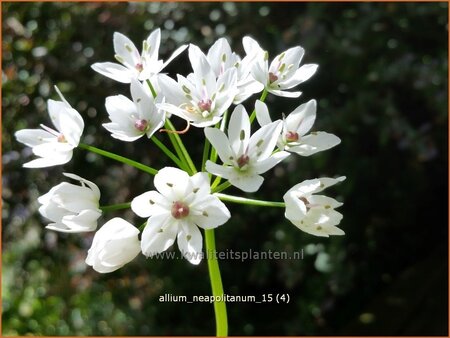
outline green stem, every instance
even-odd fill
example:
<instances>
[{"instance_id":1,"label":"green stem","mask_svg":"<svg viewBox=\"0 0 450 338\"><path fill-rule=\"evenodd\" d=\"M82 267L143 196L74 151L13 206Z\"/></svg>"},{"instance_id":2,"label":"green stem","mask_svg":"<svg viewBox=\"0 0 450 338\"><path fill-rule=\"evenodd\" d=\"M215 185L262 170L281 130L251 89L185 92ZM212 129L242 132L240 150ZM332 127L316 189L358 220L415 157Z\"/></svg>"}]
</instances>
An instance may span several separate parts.
<instances>
[{"instance_id":1,"label":"green stem","mask_svg":"<svg viewBox=\"0 0 450 338\"><path fill-rule=\"evenodd\" d=\"M267 96L268 92L266 88L264 88L264 89L259 100L263 102L264 102ZM250 123L254 123L253 122L256 116L256 108L255 108L252 113L250 117Z\"/></svg>"},{"instance_id":2,"label":"green stem","mask_svg":"<svg viewBox=\"0 0 450 338\"><path fill-rule=\"evenodd\" d=\"M151 167L145 165L141 163L127 158L107 151L91 146L86 144L80 143L78 147L92 152L100 155L106 157L113 159L119 162L127 164L152 175L155 175L158 171L155 169Z\"/></svg>"},{"instance_id":3,"label":"green stem","mask_svg":"<svg viewBox=\"0 0 450 338\"><path fill-rule=\"evenodd\" d=\"M138 229L141 233L142 232L147 224L148 221L146 221L138 227Z\"/></svg>"},{"instance_id":4,"label":"green stem","mask_svg":"<svg viewBox=\"0 0 450 338\"><path fill-rule=\"evenodd\" d=\"M212 190L213 193L218 193L226 189L231 186L231 183L228 181L225 182L214 188Z\"/></svg>"},{"instance_id":5,"label":"green stem","mask_svg":"<svg viewBox=\"0 0 450 338\"><path fill-rule=\"evenodd\" d=\"M180 169L186 170L186 167L175 154L171 151L159 140L154 136L150 139L170 158Z\"/></svg>"},{"instance_id":6,"label":"green stem","mask_svg":"<svg viewBox=\"0 0 450 338\"><path fill-rule=\"evenodd\" d=\"M218 197L220 199L224 201L242 204L259 206L278 207L283 208L286 206L284 202L279 202L267 201L252 199L235 196L219 193L218 193L213 194Z\"/></svg>"},{"instance_id":7,"label":"green stem","mask_svg":"<svg viewBox=\"0 0 450 338\"><path fill-rule=\"evenodd\" d=\"M127 202L129 203L123 203L111 205L103 206L98 207L102 210L102 212L106 212L118 210L130 208L131 204L131 202Z\"/></svg>"},{"instance_id":8,"label":"green stem","mask_svg":"<svg viewBox=\"0 0 450 338\"><path fill-rule=\"evenodd\" d=\"M180 160L185 166L185 168L188 168L188 165L186 159L185 159L180 147L175 138L174 134L172 133L167 133L172 144L178 157ZM165 124L165 129L171 130L169 126L169 120L167 117Z\"/></svg>"},{"instance_id":9,"label":"green stem","mask_svg":"<svg viewBox=\"0 0 450 338\"><path fill-rule=\"evenodd\" d=\"M205 166L206 162L208 159L209 152L211 147L211 144L208 139L205 138L205 142L203 151L202 160L201 171L205 171Z\"/></svg>"},{"instance_id":10,"label":"green stem","mask_svg":"<svg viewBox=\"0 0 450 338\"><path fill-rule=\"evenodd\" d=\"M211 184L211 189L214 190L220 183L222 178L219 176L217 176L215 180L214 179L212 186Z\"/></svg>"},{"instance_id":11,"label":"green stem","mask_svg":"<svg viewBox=\"0 0 450 338\"><path fill-rule=\"evenodd\" d=\"M212 291L214 298L222 298L224 293L223 288L220 271L216 254L216 249L214 229L205 230L205 241L207 256L207 260L210 279ZM224 337L228 335L228 330L227 315L226 304L223 300L214 302L214 307L216 323L216 337Z\"/></svg>"},{"instance_id":12,"label":"green stem","mask_svg":"<svg viewBox=\"0 0 450 338\"><path fill-rule=\"evenodd\" d=\"M171 141L173 137L181 152L187 164L190 169L192 174L193 174L197 172L197 170L193 162L180 137L177 133L169 133L169 136L173 136L171 137ZM166 126L167 124L169 130L175 131L175 129L173 125L169 119L166 119Z\"/></svg>"},{"instance_id":13,"label":"green stem","mask_svg":"<svg viewBox=\"0 0 450 338\"><path fill-rule=\"evenodd\" d=\"M146 80L146 81L151 91L153 98L156 98L157 94L149 79Z\"/></svg>"}]
</instances>

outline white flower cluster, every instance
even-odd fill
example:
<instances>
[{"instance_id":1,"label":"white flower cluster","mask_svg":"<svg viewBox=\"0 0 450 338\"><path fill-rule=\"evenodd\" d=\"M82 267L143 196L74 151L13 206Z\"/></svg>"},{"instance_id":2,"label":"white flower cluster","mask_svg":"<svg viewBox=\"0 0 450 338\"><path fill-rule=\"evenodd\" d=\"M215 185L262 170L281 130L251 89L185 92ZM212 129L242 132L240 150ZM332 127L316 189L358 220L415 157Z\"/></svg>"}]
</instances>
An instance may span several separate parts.
<instances>
[{"instance_id":1,"label":"white flower cluster","mask_svg":"<svg viewBox=\"0 0 450 338\"><path fill-rule=\"evenodd\" d=\"M296 99L302 92L289 90L309 79L317 70L317 64L300 65L305 51L300 47L293 47L278 55L269 63L269 56L253 38L243 37L243 45L246 55L242 58L233 51L226 39L221 38L214 43L206 54L193 44L180 46L165 63L157 58L162 34L158 28L144 41L141 53L131 40L122 34L116 32L113 39L116 63L107 62L91 65L95 71L116 81L130 84L131 99L123 95L107 96L105 105L110 122L102 124L113 138L130 143L145 135L150 139L172 117L184 119L189 127L203 128L206 139L213 147L211 154L202 163L203 172L188 171L184 168L165 167L157 172L154 178L154 189L135 197L129 205L137 216L149 219L141 230L121 218L112 218L96 232L85 262L101 273L114 271L135 258L140 252L149 257L167 250L176 240L181 253L193 264L200 263L203 239L200 229L211 229L226 223L232 215L216 193L220 180L245 192L256 192L264 182L263 174L292 154L308 156L335 146L341 142L337 136L324 132L311 130L315 121L317 105L315 99L303 103L286 116L278 116L274 122L264 101L267 94ZM40 213L53 222L46 228L64 232L78 232L95 231L102 212L99 205L100 191L94 183L73 174L64 174L82 185L61 183L39 198ZM16 131L17 140L32 148L32 152L39 157L23 165L34 168L65 164L72 158L73 149L79 145L84 126L83 120L58 91L62 101L48 100L48 110L56 131L41 124L42 129ZM317 236L342 235L343 231L337 227L343 216L335 210L342 204L329 197L316 194L346 178L340 177L307 180L294 186L284 195L285 217L301 230ZM187 48L192 72L186 76L176 74L176 80L161 72L164 67ZM262 91L261 99L256 101L250 117L243 104L253 95ZM252 133L252 123L255 116L260 127ZM217 177L211 185L212 175Z\"/></svg>"}]
</instances>

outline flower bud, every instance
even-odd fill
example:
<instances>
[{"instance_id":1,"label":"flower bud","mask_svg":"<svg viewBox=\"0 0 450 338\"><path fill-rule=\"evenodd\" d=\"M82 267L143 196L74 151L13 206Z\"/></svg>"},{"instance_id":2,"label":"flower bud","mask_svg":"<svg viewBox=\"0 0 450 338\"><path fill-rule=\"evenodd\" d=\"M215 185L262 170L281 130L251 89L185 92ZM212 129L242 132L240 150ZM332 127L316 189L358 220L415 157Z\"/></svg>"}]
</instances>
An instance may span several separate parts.
<instances>
[{"instance_id":1,"label":"flower bud","mask_svg":"<svg viewBox=\"0 0 450 338\"><path fill-rule=\"evenodd\" d=\"M120 268L135 258L140 251L140 243L138 238L139 230L128 222L120 218L113 218L102 226L95 234L92 245L88 252L86 263L99 273L106 273L114 271Z\"/></svg>"},{"instance_id":2,"label":"flower bud","mask_svg":"<svg viewBox=\"0 0 450 338\"><path fill-rule=\"evenodd\" d=\"M38 198L38 202L42 205L39 209L40 214L52 221L46 228L52 230L71 233L94 231L97 227L97 220L101 215L101 211L99 207L100 192L97 186L93 183L74 174L64 173L64 175L80 182L82 186L64 182L54 187L46 194Z\"/></svg>"}]
</instances>

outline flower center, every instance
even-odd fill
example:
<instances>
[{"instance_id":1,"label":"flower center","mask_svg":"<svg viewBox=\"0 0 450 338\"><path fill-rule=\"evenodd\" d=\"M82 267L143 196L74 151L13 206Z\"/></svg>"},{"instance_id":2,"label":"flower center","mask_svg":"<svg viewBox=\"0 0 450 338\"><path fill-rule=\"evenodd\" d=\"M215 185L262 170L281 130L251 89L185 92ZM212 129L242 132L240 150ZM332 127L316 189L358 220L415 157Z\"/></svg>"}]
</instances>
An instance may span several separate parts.
<instances>
[{"instance_id":1,"label":"flower center","mask_svg":"<svg viewBox=\"0 0 450 338\"><path fill-rule=\"evenodd\" d=\"M238 163L239 168L241 168L248 164L250 159L248 155L244 154L245 155L241 155L237 160L237 165Z\"/></svg>"},{"instance_id":2,"label":"flower center","mask_svg":"<svg viewBox=\"0 0 450 338\"><path fill-rule=\"evenodd\" d=\"M204 99L199 102L198 101L198 106L202 112L205 111L210 111L212 103L212 100L208 99L206 100Z\"/></svg>"},{"instance_id":3,"label":"flower center","mask_svg":"<svg viewBox=\"0 0 450 338\"><path fill-rule=\"evenodd\" d=\"M148 127L148 121L144 119L139 119L135 121L134 125L136 129L142 132L144 132Z\"/></svg>"},{"instance_id":4,"label":"flower center","mask_svg":"<svg viewBox=\"0 0 450 338\"><path fill-rule=\"evenodd\" d=\"M63 134L59 134L57 137L57 141L60 143L67 143L67 140L66 140L64 135Z\"/></svg>"},{"instance_id":5,"label":"flower center","mask_svg":"<svg viewBox=\"0 0 450 338\"><path fill-rule=\"evenodd\" d=\"M278 76L271 72L269 72L269 82L272 83L278 80Z\"/></svg>"},{"instance_id":6,"label":"flower center","mask_svg":"<svg viewBox=\"0 0 450 338\"><path fill-rule=\"evenodd\" d=\"M179 219L187 217L189 214L189 207L184 203L180 201L177 201L173 203L171 211L172 216L176 219Z\"/></svg>"},{"instance_id":7,"label":"flower center","mask_svg":"<svg viewBox=\"0 0 450 338\"><path fill-rule=\"evenodd\" d=\"M138 72L142 72L144 67L143 68L143 64L141 63L137 63L135 66L135 67Z\"/></svg>"},{"instance_id":8,"label":"flower center","mask_svg":"<svg viewBox=\"0 0 450 338\"><path fill-rule=\"evenodd\" d=\"M297 132L289 131L286 134L286 140L289 142L294 142L299 140L299 136Z\"/></svg>"}]
</instances>

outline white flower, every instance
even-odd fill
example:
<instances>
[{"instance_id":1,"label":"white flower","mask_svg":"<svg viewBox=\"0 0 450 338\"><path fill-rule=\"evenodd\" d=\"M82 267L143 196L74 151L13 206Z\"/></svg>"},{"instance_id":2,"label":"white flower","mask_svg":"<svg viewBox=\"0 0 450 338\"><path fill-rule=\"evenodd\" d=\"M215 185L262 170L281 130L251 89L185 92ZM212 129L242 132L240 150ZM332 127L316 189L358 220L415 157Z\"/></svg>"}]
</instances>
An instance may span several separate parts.
<instances>
[{"instance_id":1,"label":"white flower","mask_svg":"<svg viewBox=\"0 0 450 338\"><path fill-rule=\"evenodd\" d=\"M318 66L315 64L307 64L300 67L299 66L304 54L304 49L299 46L291 48L276 56L272 61L269 67L268 60L268 53L262 49L256 41L249 37L243 37L243 44L247 55L252 55L257 52L257 61L253 64L251 72L254 78L265 86L268 92L278 96L287 97L296 97L300 96L301 92L290 92L286 91L309 79L316 71Z\"/></svg>"},{"instance_id":2,"label":"white flower","mask_svg":"<svg viewBox=\"0 0 450 338\"><path fill-rule=\"evenodd\" d=\"M255 60L256 54L246 56L241 60L240 56L233 52L228 42L225 38L220 38L212 45L207 54L207 59L217 77L221 76L225 71L231 68L237 68L237 84L238 92L234 99L233 103L238 104L244 101L253 94L260 92L264 89L264 86L253 78L251 74L251 70L252 62Z\"/></svg>"},{"instance_id":3,"label":"white flower","mask_svg":"<svg viewBox=\"0 0 450 338\"><path fill-rule=\"evenodd\" d=\"M88 252L85 262L98 272L103 273L108 273L116 270L122 267L127 263L134 259L140 252L140 245L138 237L139 230L128 222L120 218L116 217L104 224L95 234L92 245Z\"/></svg>"},{"instance_id":4,"label":"white flower","mask_svg":"<svg viewBox=\"0 0 450 338\"><path fill-rule=\"evenodd\" d=\"M314 195L329 187L346 179L343 176L338 178L322 178L303 181L290 189L283 197L286 205L285 217L291 221L296 226L303 231L316 236L329 237L329 235L345 235L344 231L337 227L343 217L343 215L333 209L337 208L343 204L334 199L323 195Z\"/></svg>"},{"instance_id":5,"label":"white flower","mask_svg":"<svg viewBox=\"0 0 450 338\"><path fill-rule=\"evenodd\" d=\"M277 121L264 126L257 131L250 137L250 122L248 114L243 106L239 105L234 110L231 116L228 128L228 137L220 130L216 128L205 128L205 134L208 139L216 150L224 165L224 167L207 160L206 167L207 171L215 175L228 179L231 184L246 192L254 192L258 190L264 179L260 175L273 167L288 156L289 153L282 151L272 154L282 127L281 121Z\"/></svg>"},{"instance_id":6,"label":"white flower","mask_svg":"<svg viewBox=\"0 0 450 338\"><path fill-rule=\"evenodd\" d=\"M164 112L158 109L155 104L161 102L162 97L160 96L154 99L149 91L137 80L133 79L131 82L131 94L133 101L122 95L111 96L106 98L105 104L109 117L112 122L103 124L106 129L111 132L112 137L125 141L134 141L141 137L145 134L149 138L159 129L163 126L165 118Z\"/></svg>"},{"instance_id":7,"label":"white flower","mask_svg":"<svg viewBox=\"0 0 450 338\"><path fill-rule=\"evenodd\" d=\"M100 192L97 186L93 183L74 174L64 173L64 175L81 183L81 186L64 182L54 187L46 194L38 198L38 202L42 204L39 209L40 214L52 221L46 228L52 230L63 232L72 233L94 231L97 226L97 220L101 215L101 211L99 207Z\"/></svg>"},{"instance_id":8,"label":"white flower","mask_svg":"<svg viewBox=\"0 0 450 338\"><path fill-rule=\"evenodd\" d=\"M186 259L193 264L197 264L201 261L202 245L202 236L198 227L205 229L211 229L223 224L230 218L230 213L224 204L216 197L211 195L208 174L204 172L198 173L191 177L185 172L177 168L167 167L162 169L155 175L154 182L157 191L150 191L134 198L131 204L132 209L139 217L149 217L147 224L142 234L141 248L144 255L149 256L165 251L172 245L177 237L178 247Z\"/></svg>"},{"instance_id":9,"label":"white flower","mask_svg":"<svg viewBox=\"0 0 450 338\"><path fill-rule=\"evenodd\" d=\"M157 29L148 36L147 40L143 41L142 53L139 52L133 42L127 37L121 33L115 32L113 36L113 41L116 59L120 64L110 62L96 63L91 66L97 72L114 80L124 83L130 83L132 79L138 79L142 81L149 79L163 70L170 62L187 48L187 45L184 45L175 50L175 51L166 62L158 59L161 36L160 29Z\"/></svg>"},{"instance_id":10,"label":"white flower","mask_svg":"<svg viewBox=\"0 0 450 338\"><path fill-rule=\"evenodd\" d=\"M214 72L205 55L197 46L191 44L189 48L189 58L193 68L193 73L189 74L186 78L178 74L177 82L169 77L162 75L159 79L159 83L162 91L168 103L160 104L159 107L190 122L196 127L202 127L214 125L222 119L222 116L232 103L237 93L236 81L237 71L236 67L230 68L216 79Z\"/></svg>"},{"instance_id":11,"label":"white flower","mask_svg":"<svg viewBox=\"0 0 450 338\"><path fill-rule=\"evenodd\" d=\"M55 87L62 101L48 100L48 111L51 119L56 129L55 130L44 125L40 125L42 129L24 129L16 132L15 136L18 141L32 148L32 152L40 158L27 162L23 166L29 168L37 168L46 167L64 164L71 160L73 153L73 149L78 146L84 127L84 121L78 112L70 106L59 90Z\"/></svg>"},{"instance_id":12,"label":"white flower","mask_svg":"<svg viewBox=\"0 0 450 338\"><path fill-rule=\"evenodd\" d=\"M283 120L283 128L280 136L278 140L278 144L279 148L287 151L296 153L302 156L309 156L318 152L329 149L337 145L341 142L340 138L332 134L320 131L307 134L314 124L316 116L316 100L311 100L306 103L299 106L285 118ZM258 99L255 104L257 122L262 126L272 122L266 105Z\"/></svg>"}]
</instances>

